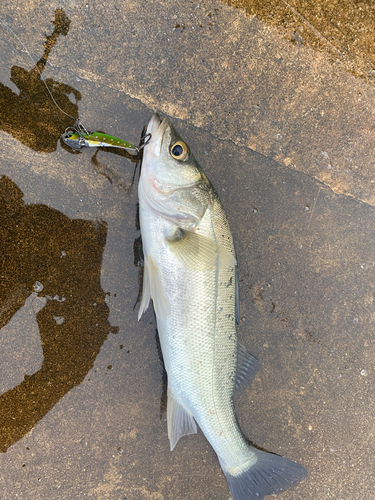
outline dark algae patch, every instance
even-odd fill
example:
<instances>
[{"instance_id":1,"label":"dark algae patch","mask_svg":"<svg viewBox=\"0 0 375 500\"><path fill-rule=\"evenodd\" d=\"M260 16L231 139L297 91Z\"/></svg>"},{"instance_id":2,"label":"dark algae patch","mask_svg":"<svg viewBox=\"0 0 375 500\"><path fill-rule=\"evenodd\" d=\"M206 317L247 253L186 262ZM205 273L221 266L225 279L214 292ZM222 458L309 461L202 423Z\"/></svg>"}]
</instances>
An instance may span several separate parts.
<instances>
[{"instance_id":1,"label":"dark algae patch","mask_svg":"<svg viewBox=\"0 0 375 500\"><path fill-rule=\"evenodd\" d=\"M284 0L221 0L232 6L245 9L247 14L255 16L267 24L281 28L292 43L309 45L316 49L327 51L335 58L340 59L354 75L375 81L375 43L373 33L375 22L375 5L373 1L367 0L356 2L349 0L316 0L312 1L300 0L292 0L288 2Z\"/></svg>"},{"instance_id":2,"label":"dark algae patch","mask_svg":"<svg viewBox=\"0 0 375 500\"><path fill-rule=\"evenodd\" d=\"M92 367L102 345L111 330L108 318L109 311L100 282L102 256L106 241L107 229L104 223L95 226L91 221L72 220L58 211L43 205L23 205L22 193L10 179L4 176L0 180L0 211L2 236L0 243L0 327L4 326L23 305L28 296L35 290L41 290L39 295L48 299L44 308L38 312L36 317L39 328L44 358L41 369L32 375L26 374L22 383L0 396L0 451L4 452L34 427L39 420L66 394L81 382Z\"/></svg>"}]
</instances>

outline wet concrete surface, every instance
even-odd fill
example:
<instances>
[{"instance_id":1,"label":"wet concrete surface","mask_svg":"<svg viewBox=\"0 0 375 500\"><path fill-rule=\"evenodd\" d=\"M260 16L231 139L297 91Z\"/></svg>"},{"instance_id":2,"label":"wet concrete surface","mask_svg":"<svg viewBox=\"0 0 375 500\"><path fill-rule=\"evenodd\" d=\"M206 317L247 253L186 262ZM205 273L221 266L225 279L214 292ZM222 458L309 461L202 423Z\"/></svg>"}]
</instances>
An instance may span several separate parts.
<instances>
[{"instance_id":1,"label":"wet concrete surface","mask_svg":"<svg viewBox=\"0 0 375 500\"><path fill-rule=\"evenodd\" d=\"M353 74L372 82L375 75L375 48L372 28L375 17L375 10L372 2L368 0L358 2L317 0L313 2L302 0L297 0L290 2L283 0L229 0L224 2L244 10L250 15L253 15L271 26L278 27L283 34L294 44L308 45L317 50L330 54L336 59L340 59Z\"/></svg>"},{"instance_id":2,"label":"wet concrete surface","mask_svg":"<svg viewBox=\"0 0 375 500\"><path fill-rule=\"evenodd\" d=\"M373 497L374 483L374 283L373 87L370 74L358 78L344 60L321 48L291 38L260 20L219 2L165 4L161 2L104 3L67 0L58 4L44 2L2 3L2 18L20 36L36 62L44 55L42 78L50 82L55 100L72 116L79 114L87 128L103 130L136 144L153 109L168 114L219 192L229 217L238 256L241 299L240 339L262 363L262 371L236 404L241 428L253 443L305 465L310 475L298 487L277 496L280 500L317 499L354 500ZM166 430L165 375L159 353L154 314L150 309L138 323L135 305L139 289L139 269L133 246L138 237L136 185L131 189L135 163L130 155L99 151L86 149L75 155L60 144L59 136L72 121L55 109L20 42L0 27L0 144L1 277L0 302L0 498L146 500L228 500L228 489L217 459L201 432L182 439L171 453ZM70 23L68 32L50 38L57 26L52 23L57 7L63 8ZM355 52L348 49L353 63L360 67Z\"/></svg>"}]
</instances>

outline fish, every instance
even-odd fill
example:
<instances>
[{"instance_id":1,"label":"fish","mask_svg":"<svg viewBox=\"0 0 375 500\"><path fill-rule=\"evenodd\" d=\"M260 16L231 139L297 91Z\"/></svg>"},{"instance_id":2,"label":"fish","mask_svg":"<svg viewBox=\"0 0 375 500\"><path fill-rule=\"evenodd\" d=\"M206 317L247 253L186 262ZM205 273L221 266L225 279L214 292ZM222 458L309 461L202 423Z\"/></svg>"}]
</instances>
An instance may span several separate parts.
<instances>
[{"instance_id":1,"label":"fish","mask_svg":"<svg viewBox=\"0 0 375 500\"><path fill-rule=\"evenodd\" d=\"M140 224L144 257L144 280L138 319L140 319L152 299L168 381L167 398L167 425L171 451L182 436L196 433L198 424L216 453L230 490L233 500L260 500L265 496L282 491L295 485L307 475L305 468L283 457L257 449L248 442L238 425L233 401L249 384L261 366L237 339L236 326L239 321L239 288L238 271L233 239L225 212L217 192L194 157L191 151L167 118L162 119L155 113L148 123L147 132L152 136L144 151L138 188Z\"/></svg>"}]
</instances>

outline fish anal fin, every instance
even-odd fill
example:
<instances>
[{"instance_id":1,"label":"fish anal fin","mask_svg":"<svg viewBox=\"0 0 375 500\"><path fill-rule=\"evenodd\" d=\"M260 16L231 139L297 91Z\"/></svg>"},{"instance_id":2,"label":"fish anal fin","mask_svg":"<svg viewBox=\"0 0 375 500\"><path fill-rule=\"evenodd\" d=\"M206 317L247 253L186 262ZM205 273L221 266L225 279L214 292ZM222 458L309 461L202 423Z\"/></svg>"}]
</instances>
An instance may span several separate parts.
<instances>
[{"instance_id":1,"label":"fish anal fin","mask_svg":"<svg viewBox=\"0 0 375 500\"><path fill-rule=\"evenodd\" d=\"M179 228L176 232L173 238L168 240L171 250L177 257L184 267L200 271L212 270L218 265L220 269L236 265L236 260L234 254L224 247L213 240L196 232Z\"/></svg>"},{"instance_id":2,"label":"fish anal fin","mask_svg":"<svg viewBox=\"0 0 375 500\"><path fill-rule=\"evenodd\" d=\"M167 417L168 435L170 442L170 449L173 450L179 439L186 435L197 433L197 427L193 417L177 400L174 396L172 390L168 388Z\"/></svg>"},{"instance_id":3,"label":"fish anal fin","mask_svg":"<svg viewBox=\"0 0 375 500\"><path fill-rule=\"evenodd\" d=\"M260 362L256 358L249 354L244 346L238 341L237 354L237 376L235 389L234 393L234 397L238 397L250 384L261 367Z\"/></svg>"}]
</instances>

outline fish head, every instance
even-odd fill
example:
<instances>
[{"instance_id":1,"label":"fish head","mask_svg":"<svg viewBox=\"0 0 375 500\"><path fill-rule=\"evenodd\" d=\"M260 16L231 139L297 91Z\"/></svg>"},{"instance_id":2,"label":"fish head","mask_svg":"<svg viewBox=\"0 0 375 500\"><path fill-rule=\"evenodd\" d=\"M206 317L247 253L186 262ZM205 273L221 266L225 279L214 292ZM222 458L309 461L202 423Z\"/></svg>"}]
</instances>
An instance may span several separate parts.
<instances>
[{"instance_id":1,"label":"fish head","mask_svg":"<svg viewBox=\"0 0 375 500\"><path fill-rule=\"evenodd\" d=\"M191 152L189 147L182 139L166 117L162 121L158 115L154 114L150 120L146 131L151 134L151 139L144 149L139 192L153 209L166 216L183 220L198 221L203 215L210 199L207 190L207 179Z\"/></svg>"},{"instance_id":2,"label":"fish head","mask_svg":"<svg viewBox=\"0 0 375 500\"><path fill-rule=\"evenodd\" d=\"M148 176L154 180L156 185L161 192L168 194L177 188L189 187L195 184L201 180L201 173L197 166L196 161L191 153L188 145L180 137L167 118L163 118L162 122L158 114L154 114L149 123L146 132L151 134L151 139L145 148L142 167L146 167Z\"/></svg>"}]
</instances>

